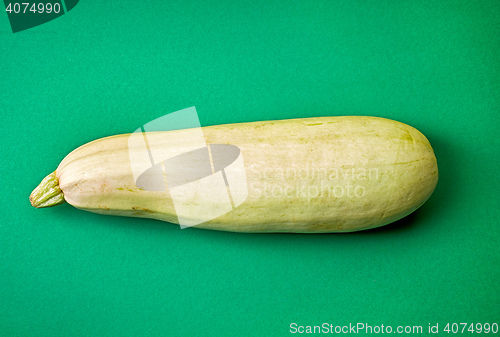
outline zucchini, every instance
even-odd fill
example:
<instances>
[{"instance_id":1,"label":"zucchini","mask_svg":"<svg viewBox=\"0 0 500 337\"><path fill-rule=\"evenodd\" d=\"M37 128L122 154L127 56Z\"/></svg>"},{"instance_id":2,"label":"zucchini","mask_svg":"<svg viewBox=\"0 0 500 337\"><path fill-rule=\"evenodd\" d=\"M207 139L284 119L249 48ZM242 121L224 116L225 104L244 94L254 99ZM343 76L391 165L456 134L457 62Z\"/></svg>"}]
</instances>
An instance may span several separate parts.
<instances>
[{"instance_id":1,"label":"zucchini","mask_svg":"<svg viewBox=\"0 0 500 337\"><path fill-rule=\"evenodd\" d=\"M351 232L383 226L410 214L422 205L432 194L438 181L437 161L429 141L415 128L396 121L375 117L349 116L309 118L221 125L202 128L208 154L212 156L211 171L201 174L206 164L197 156L179 155L169 164L151 161L151 167L155 166L165 183L160 189L150 188L134 171L133 156L140 156L139 150L130 146L131 134L117 135L96 140L78 148L65 157L55 171L46 177L30 196L31 204L36 208L55 206L65 201L77 208L102 214L149 218L200 228L240 232L289 232L302 233ZM194 128L176 131L150 132L146 134L149 152L160 149L174 154L189 152L188 144ZM204 181L206 185L202 192L191 193L182 187ZM182 173L176 181L166 170L168 165ZM233 175L228 168L233 161L240 163L240 171ZM221 189L212 178L221 173L226 185ZM218 168L214 160L216 153L222 153L219 163L225 164ZM186 178L192 173L198 176L199 180ZM218 216L203 218L203 214L218 214ZM174 187L180 187L174 194Z\"/></svg>"}]
</instances>

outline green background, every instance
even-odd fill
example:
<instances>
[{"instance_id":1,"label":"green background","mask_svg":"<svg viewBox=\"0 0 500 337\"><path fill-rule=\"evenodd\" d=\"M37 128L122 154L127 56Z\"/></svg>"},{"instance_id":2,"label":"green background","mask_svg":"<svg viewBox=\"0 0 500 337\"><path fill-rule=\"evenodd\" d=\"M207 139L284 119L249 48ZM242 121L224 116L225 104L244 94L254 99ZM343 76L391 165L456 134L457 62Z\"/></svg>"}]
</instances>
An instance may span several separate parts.
<instances>
[{"instance_id":1,"label":"green background","mask_svg":"<svg viewBox=\"0 0 500 337\"><path fill-rule=\"evenodd\" d=\"M81 1L71 12L40 26L13 35L5 11L0 16L0 89L2 176L0 239L0 336L290 336L290 324L317 325L326 322L337 325L361 322L374 325L422 325L426 333L428 323L479 322L500 322L499 132L500 120L500 1L488 1L212 1L204 4L192 1ZM68 205L38 210L31 207L27 198L34 187L73 149L96 138L130 132L156 117L195 105L202 125L330 115L373 115L397 120L414 126L429 138L438 159L441 179L431 199L413 215L383 228L358 233L322 235L276 234L239 234L180 227L159 221L105 216L80 211Z\"/></svg>"}]
</instances>

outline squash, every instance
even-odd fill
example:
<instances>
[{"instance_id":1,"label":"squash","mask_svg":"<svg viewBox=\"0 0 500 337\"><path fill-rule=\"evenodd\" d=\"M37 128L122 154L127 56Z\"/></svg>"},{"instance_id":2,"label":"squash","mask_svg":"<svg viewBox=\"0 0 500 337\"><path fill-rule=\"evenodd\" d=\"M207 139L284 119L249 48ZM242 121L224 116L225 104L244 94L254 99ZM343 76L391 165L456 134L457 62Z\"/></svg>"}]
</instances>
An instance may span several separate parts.
<instances>
[{"instance_id":1,"label":"squash","mask_svg":"<svg viewBox=\"0 0 500 337\"><path fill-rule=\"evenodd\" d=\"M378 117L348 116L308 118L222 125L180 130L126 134L99 139L79 147L64 158L55 171L46 177L30 196L31 204L37 208L53 206L65 201L77 208L102 214L149 218L200 228L240 232L286 232L303 233L352 232L386 225L410 214L422 205L432 195L438 180L437 161L429 141L417 130L403 123ZM205 148L193 149L192 140L201 129L206 144Z\"/></svg>"}]
</instances>

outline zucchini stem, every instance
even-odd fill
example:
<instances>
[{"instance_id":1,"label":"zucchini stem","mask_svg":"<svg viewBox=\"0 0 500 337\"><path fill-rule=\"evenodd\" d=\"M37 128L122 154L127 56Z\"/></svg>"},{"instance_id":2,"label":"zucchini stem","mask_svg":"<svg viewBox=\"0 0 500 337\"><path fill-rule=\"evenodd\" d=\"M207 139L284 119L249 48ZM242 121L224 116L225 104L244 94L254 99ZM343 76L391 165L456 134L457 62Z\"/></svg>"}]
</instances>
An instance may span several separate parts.
<instances>
[{"instance_id":1,"label":"zucchini stem","mask_svg":"<svg viewBox=\"0 0 500 337\"><path fill-rule=\"evenodd\" d=\"M56 170L54 172L45 177L42 181L33 191L30 196L30 201L31 205L37 208L52 207L61 204L65 202L64 195L62 191L59 186L59 182L56 174Z\"/></svg>"}]
</instances>

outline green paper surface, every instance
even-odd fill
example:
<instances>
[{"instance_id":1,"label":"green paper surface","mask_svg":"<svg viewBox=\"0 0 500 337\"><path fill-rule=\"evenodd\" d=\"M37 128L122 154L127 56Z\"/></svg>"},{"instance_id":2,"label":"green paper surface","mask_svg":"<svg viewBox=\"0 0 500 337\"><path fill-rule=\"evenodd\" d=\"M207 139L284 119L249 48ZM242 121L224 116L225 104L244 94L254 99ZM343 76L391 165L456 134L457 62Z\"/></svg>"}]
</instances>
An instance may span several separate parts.
<instances>
[{"instance_id":1,"label":"green paper surface","mask_svg":"<svg viewBox=\"0 0 500 337\"><path fill-rule=\"evenodd\" d=\"M2 173L0 240L0 336L280 336L309 334L293 333L292 324L299 326L365 324L373 326L422 326L426 336L430 325L439 324L440 335L447 323L500 323L500 202L499 198L500 56L500 1L256 1L250 2L122 1L81 1L69 12L44 24L13 34L6 11L0 12L0 90ZM433 195L416 213L386 227L352 234L241 234L186 228L159 221L106 216L80 211L67 204L47 209L34 209L28 201L29 194L46 175L54 171L65 156L80 145L105 136L132 132L154 118L195 105L202 125L320 116L367 115L394 119L417 128L429 139L436 153L441 177ZM479 335L466 330L459 335Z\"/></svg>"}]
</instances>

